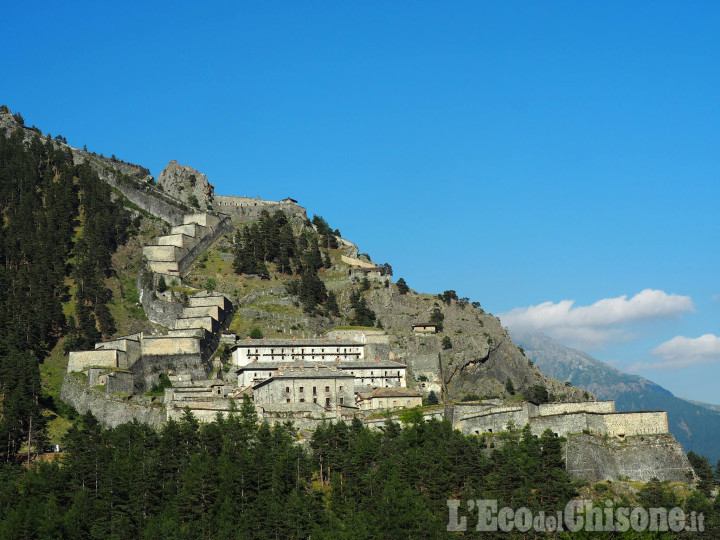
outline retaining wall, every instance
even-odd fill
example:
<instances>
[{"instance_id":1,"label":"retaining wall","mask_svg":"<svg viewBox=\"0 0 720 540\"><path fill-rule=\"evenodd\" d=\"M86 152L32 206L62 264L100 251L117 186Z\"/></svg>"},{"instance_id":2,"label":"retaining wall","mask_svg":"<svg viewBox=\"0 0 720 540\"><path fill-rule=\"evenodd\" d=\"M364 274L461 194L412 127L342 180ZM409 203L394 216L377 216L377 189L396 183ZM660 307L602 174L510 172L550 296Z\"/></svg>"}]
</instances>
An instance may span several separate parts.
<instances>
[{"instance_id":1,"label":"retaining wall","mask_svg":"<svg viewBox=\"0 0 720 540\"><path fill-rule=\"evenodd\" d=\"M104 428L111 428L134 419L158 427L165 421L166 416L165 409L161 407L141 404L134 400L115 399L111 396L93 390L84 386L81 380L67 374L63 382L61 393L61 399L70 404L82 414L90 410Z\"/></svg>"},{"instance_id":2,"label":"retaining wall","mask_svg":"<svg viewBox=\"0 0 720 540\"><path fill-rule=\"evenodd\" d=\"M566 467L571 477L584 479L591 482L606 480L616 481L626 477L633 481L648 482L654 477L662 481L686 482L693 477L692 469L681 445L669 434L660 435L629 437L624 441L613 438L607 438L588 435L576 435L568 438L566 445Z\"/></svg>"}]
</instances>

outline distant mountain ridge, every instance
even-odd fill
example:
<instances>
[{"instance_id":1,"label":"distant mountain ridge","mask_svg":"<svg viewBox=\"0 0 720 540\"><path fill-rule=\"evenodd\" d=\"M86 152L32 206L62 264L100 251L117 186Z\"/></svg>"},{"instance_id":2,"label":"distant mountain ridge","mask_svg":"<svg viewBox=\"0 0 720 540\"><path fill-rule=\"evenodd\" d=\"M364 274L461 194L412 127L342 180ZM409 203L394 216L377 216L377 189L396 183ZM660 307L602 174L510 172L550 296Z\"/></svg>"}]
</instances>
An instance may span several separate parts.
<instances>
[{"instance_id":1,"label":"distant mountain ridge","mask_svg":"<svg viewBox=\"0 0 720 540\"><path fill-rule=\"evenodd\" d=\"M622 372L586 353L564 346L544 334L528 334L512 331L513 340L523 348L526 354L547 376L569 382L595 394L598 400L615 400L617 411L646 410L667 410L669 430L682 445L686 452L691 450L708 458L713 465L720 459L720 406L687 400L674 396L670 391L643 377Z\"/></svg>"}]
</instances>

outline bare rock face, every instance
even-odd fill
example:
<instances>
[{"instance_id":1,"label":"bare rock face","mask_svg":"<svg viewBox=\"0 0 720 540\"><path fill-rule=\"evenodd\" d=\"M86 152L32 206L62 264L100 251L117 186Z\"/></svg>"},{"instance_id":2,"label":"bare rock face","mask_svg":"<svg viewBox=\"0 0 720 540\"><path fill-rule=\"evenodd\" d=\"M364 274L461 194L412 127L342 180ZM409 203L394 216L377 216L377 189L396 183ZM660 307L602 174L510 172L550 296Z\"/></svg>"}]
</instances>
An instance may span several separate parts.
<instances>
[{"instance_id":1,"label":"bare rock face","mask_svg":"<svg viewBox=\"0 0 720 540\"><path fill-rule=\"evenodd\" d=\"M202 210L212 210L214 199L214 186L208 182L206 175L198 171L191 167L180 164L174 160L169 162L165 169L159 175L157 181L164 191L170 195L187 203L192 206Z\"/></svg>"}]
</instances>

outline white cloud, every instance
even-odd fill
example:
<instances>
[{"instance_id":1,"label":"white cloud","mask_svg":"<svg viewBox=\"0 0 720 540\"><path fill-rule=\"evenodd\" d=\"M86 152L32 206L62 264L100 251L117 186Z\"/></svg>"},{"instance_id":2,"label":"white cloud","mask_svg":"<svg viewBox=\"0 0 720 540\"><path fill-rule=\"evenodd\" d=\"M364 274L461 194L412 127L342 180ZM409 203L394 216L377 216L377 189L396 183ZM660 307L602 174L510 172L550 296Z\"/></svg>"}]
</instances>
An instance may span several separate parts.
<instances>
[{"instance_id":1,"label":"white cloud","mask_svg":"<svg viewBox=\"0 0 720 540\"><path fill-rule=\"evenodd\" d=\"M614 298L602 299L588 306L575 306L575 300L563 300L557 303L546 302L533 306L514 309L500 316L502 322L512 330L520 332L541 331L560 341L584 348L596 348L610 341L619 341L632 339L625 326L633 323L677 317L682 314L694 311L693 303L690 297L666 293L660 290L646 289L629 299L624 295Z\"/></svg>"},{"instance_id":2,"label":"white cloud","mask_svg":"<svg viewBox=\"0 0 720 540\"><path fill-rule=\"evenodd\" d=\"M697 365L720 363L720 337L710 334L705 334L697 338L690 338L682 336L677 336L652 349L652 354L662 359L658 362L640 363L633 364L629 369L635 371L642 369L677 369Z\"/></svg>"}]
</instances>

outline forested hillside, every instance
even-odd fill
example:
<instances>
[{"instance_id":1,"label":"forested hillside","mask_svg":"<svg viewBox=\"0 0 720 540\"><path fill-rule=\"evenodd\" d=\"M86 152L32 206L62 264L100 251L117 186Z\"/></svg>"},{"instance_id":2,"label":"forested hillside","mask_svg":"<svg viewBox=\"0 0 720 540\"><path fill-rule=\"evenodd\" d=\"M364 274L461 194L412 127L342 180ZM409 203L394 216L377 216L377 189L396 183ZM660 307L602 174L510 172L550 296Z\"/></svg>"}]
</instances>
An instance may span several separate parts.
<instances>
[{"instance_id":1,"label":"forested hillside","mask_svg":"<svg viewBox=\"0 0 720 540\"><path fill-rule=\"evenodd\" d=\"M0 336L0 460L13 461L23 445L42 446L45 433L45 419L42 413L43 405L53 407L42 395L39 367L61 337L68 336L66 343L71 348L86 348L115 332L115 324L106 304L112 296L104 281L111 271L111 254L128 234L129 216L120 201L112 201L110 188L86 165L74 165L71 151L48 137L36 136L26 145L20 129L7 136L0 131L0 209L3 219L0 235Z\"/></svg>"}]
</instances>

